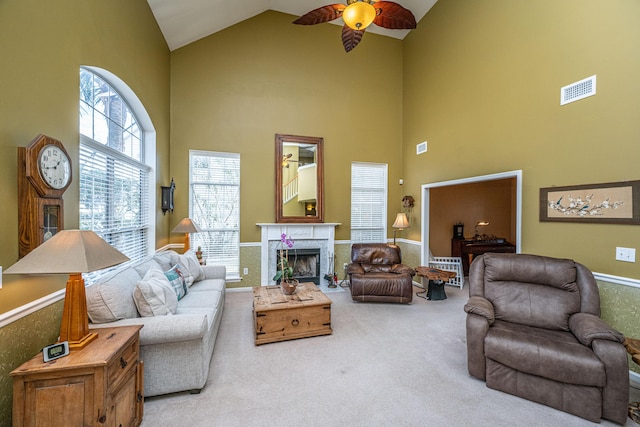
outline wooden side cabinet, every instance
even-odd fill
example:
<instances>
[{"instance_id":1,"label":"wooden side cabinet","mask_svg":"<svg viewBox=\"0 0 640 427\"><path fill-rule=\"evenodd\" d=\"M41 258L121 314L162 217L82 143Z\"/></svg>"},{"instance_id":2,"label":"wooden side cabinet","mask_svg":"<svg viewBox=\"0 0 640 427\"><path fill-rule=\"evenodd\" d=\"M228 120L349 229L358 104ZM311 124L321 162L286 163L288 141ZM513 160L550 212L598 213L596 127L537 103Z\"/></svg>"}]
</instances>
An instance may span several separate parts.
<instances>
[{"instance_id":1,"label":"wooden side cabinet","mask_svg":"<svg viewBox=\"0 0 640 427\"><path fill-rule=\"evenodd\" d=\"M45 363L41 353L11 372L13 379L13 409L12 418L14 427L61 426L135 427L140 425L143 415L143 365L139 355L139 331L142 326L129 326L92 330L100 335L82 350L74 350L67 356Z\"/></svg>"}]
</instances>

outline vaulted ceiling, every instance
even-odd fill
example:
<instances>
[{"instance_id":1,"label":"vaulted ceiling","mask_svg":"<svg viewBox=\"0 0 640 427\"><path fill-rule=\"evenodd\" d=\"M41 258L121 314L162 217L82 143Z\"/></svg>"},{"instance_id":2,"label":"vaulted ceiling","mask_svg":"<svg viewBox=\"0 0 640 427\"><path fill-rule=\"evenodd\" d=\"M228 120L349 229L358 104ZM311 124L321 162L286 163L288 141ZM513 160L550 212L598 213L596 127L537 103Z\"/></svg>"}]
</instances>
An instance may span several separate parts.
<instances>
[{"instance_id":1,"label":"vaulted ceiling","mask_svg":"<svg viewBox=\"0 0 640 427\"><path fill-rule=\"evenodd\" d=\"M170 50L174 50L264 12L268 10L272 10L298 16L325 5L340 2L340 0L147 0L158 23ZM419 26L420 21L437 0L394 0L413 13ZM410 30L391 30L372 25L365 31L400 39L404 38ZM342 19L337 19L331 23L343 26Z\"/></svg>"}]
</instances>

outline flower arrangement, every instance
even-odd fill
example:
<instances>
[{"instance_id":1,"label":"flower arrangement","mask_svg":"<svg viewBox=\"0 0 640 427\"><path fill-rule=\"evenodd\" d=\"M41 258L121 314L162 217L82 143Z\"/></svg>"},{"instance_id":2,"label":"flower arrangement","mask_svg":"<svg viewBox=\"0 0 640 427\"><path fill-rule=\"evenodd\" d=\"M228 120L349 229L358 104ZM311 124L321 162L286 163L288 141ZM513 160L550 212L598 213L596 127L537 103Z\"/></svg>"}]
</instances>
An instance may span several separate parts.
<instances>
[{"instance_id":1,"label":"flower arrangement","mask_svg":"<svg viewBox=\"0 0 640 427\"><path fill-rule=\"evenodd\" d=\"M291 249L294 244L293 238L287 237L286 233L282 233L281 238L280 244L280 249L278 249L279 258L278 265L278 270L276 274L273 279L275 281L281 280L283 282L287 282L293 278L293 267L289 265L288 258L288 249Z\"/></svg>"}]
</instances>

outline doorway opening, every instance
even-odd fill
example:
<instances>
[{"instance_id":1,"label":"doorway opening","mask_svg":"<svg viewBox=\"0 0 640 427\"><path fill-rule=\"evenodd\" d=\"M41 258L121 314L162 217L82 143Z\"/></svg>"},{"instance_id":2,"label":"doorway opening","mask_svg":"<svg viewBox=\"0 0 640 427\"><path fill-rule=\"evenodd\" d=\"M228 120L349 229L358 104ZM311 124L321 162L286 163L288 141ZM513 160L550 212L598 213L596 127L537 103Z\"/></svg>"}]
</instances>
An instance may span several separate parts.
<instances>
[{"instance_id":1,"label":"doorway opening","mask_svg":"<svg viewBox=\"0 0 640 427\"><path fill-rule=\"evenodd\" d=\"M509 183L511 191L508 212L501 215L509 217L508 232L504 231L498 231L502 234L507 233L514 241L517 253L521 252L522 199L522 170L513 171L446 181L430 183L422 185L422 248L421 259L422 265L427 265L430 255L437 256L449 255L449 252L442 253L447 241L451 244L453 226L460 221L459 217L463 215L454 211L447 217L450 222L447 226L448 238L443 238L441 229L435 231L432 227L433 209L439 208L432 200L432 196L440 194L448 189L458 190L470 184L500 185L502 183ZM476 216L472 217L472 221L465 220L465 235L475 235L478 228L477 224L483 222L490 223L482 230L482 234L491 234L491 218L485 217L480 209ZM504 223L502 229L498 227L498 223L494 220L494 230L504 230ZM438 247L438 251L431 250L434 245ZM434 237L438 237L438 242L431 241Z\"/></svg>"}]
</instances>

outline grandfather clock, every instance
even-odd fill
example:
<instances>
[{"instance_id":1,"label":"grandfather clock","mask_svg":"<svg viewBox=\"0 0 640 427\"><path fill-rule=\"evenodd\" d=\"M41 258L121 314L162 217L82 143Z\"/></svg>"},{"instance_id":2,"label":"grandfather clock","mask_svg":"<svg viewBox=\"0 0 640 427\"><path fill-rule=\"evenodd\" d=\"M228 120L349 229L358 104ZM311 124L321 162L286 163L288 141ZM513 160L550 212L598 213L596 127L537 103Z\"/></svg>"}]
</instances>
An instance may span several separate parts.
<instances>
[{"instance_id":1,"label":"grandfather clock","mask_svg":"<svg viewBox=\"0 0 640 427\"><path fill-rule=\"evenodd\" d=\"M44 135L40 134L25 147L18 147L18 199L19 229L19 257L22 257L63 229L63 194L72 181L72 167L69 155L60 141Z\"/></svg>"}]
</instances>

